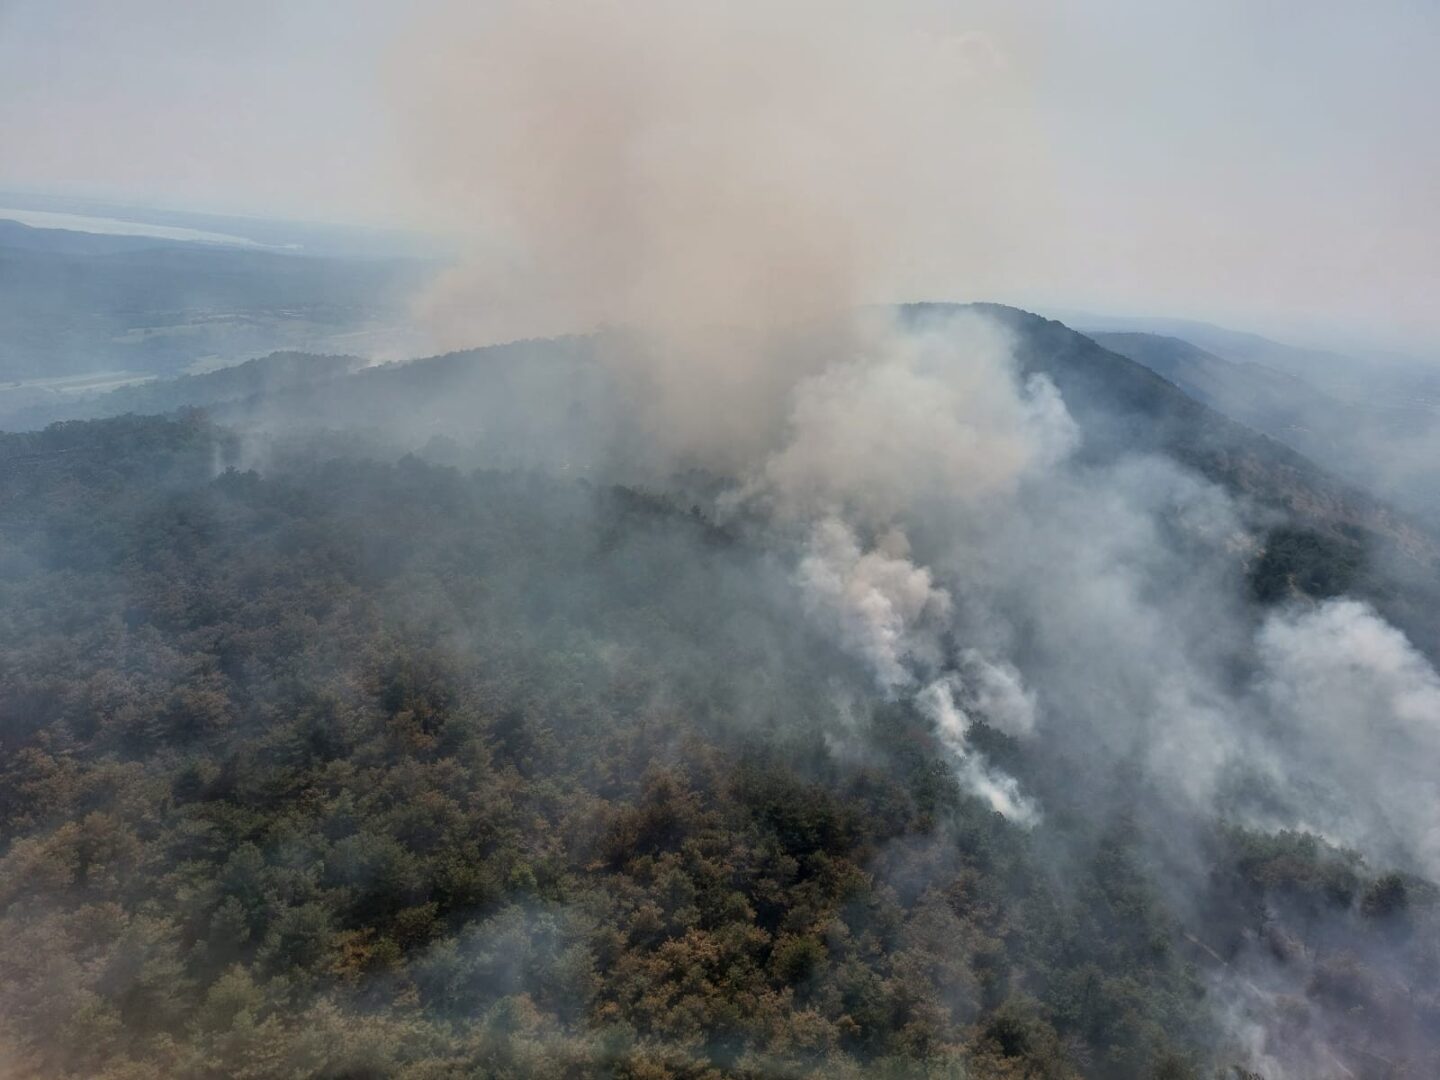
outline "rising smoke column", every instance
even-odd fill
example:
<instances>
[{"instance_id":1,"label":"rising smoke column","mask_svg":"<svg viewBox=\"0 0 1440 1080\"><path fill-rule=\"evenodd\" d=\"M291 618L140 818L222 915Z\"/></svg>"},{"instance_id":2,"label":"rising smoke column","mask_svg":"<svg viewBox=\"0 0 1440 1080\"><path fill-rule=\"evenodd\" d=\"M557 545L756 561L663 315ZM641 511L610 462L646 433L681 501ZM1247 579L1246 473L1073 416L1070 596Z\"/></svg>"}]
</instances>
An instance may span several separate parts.
<instances>
[{"instance_id":1,"label":"rising smoke column","mask_svg":"<svg viewBox=\"0 0 1440 1080\"><path fill-rule=\"evenodd\" d=\"M1011 665L987 660L977 649L947 656L945 641L954 629L952 594L935 583L932 571L914 560L906 524L927 520L941 507L963 514L987 514L1030 475L1057 465L1075 444L1076 430L1052 384L1039 377L1020 387L1013 371L1011 342L999 328L972 313L915 326L885 325L856 357L803 380L795 387L787 443L758 467L739 497L768 502L778 517L811 522L797 577L812 617L870 667L881 690L890 695L909 694L933 724L965 788L1011 819L1033 823L1038 813L1010 778L995 774L967 744L971 709L1011 734L1024 737L1034 730L1036 702Z\"/></svg>"},{"instance_id":2,"label":"rising smoke column","mask_svg":"<svg viewBox=\"0 0 1440 1080\"><path fill-rule=\"evenodd\" d=\"M963 740L969 721L957 658L943 655L949 598L908 555L905 529L918 500L967 501L995 496L1069 444L1069 420L1051 385L1016 386L1007 339L977 320L914 329L860 308L902 286L915 265L949 265L952 279L1000 257L987 223L1027 168L1031 147L1007 58L994 40L923 4L881 13L860 4L602 1L594 4L500 3L479 13L451 4L417 28L398 109L412 140L416 182L445 229L473 241L470 249L422 302L422 313L443 344L467 345L526 334L619 327L596 343L603 362L631 399L657 475L692 466L737 478L730 505L761 505L802 536L796 576L812 618L868 667L885 695L913 695L957 761L961 778L999 808L1023 817L1030 809L1002 782L990 782Z\"/></svg>"},{"instance_id":3,"label":"rising smoke column","mask_svg":"<svg viewBox=\"0 0 1440 1080\"><path fill-rule=\"evenodd\" d=\"M533 334L621 327L596 345L648 447L655 475L694 465L735 480L729 507L766 510L794 545L795 577L808 616L861 664L881 694L909 700L931 720L964 786L1016 821L1035 821L1036 803L974 753L967 737L972 716L1035 742L1034 756L1061 762L1075 799L1103 815L1118 761L1142 766L1179 862L1194 854L1184 831L1223 813L1260 828L1309 827L1433 866L1434 839L1411 809L1433 795L1422 770L1434 757L1434 672L1374 613L1347 607L1294 608L1260 621L1243 604L1242 552L1254 549L1243 506L1173 463L1151 458L1082 466L1066 459L1077 433L1053 385L1017 379L1004 335L979 319L921 327L853 313L865 304L914 294L914 267L943 268L941 294L971 297L1007 255L989 221L1018 225L995 209L1042 202L1013 193L1040 177L1011 60L994 40L914 7L688 2L443 4L406 47L397 103L413 179L434 224L470 246L421 307L440 348ZM1236 775L1272 781L1265 813L1232 799ZM1387 794L1390 732L1411 755ZM1283 782L1299 760L1311 774L1306 787ZM1026 243L1027 271L1043 261L1043 244ZM1316 801L1326 784L1346 798ZM1177 892L1197 883L1177 872Z\"/></svg>"},{"instance_id":4,"label":"rising smoke column","mask_svg":"<svg viewBox=\"0 0 1440 1080\"><path fill-rule=\"evenodd\" d=\"M490 4L434 3L396 53L392 96L401 149L402 203L425 208L420 220L464 247L453 268L421 301L421 314L439 349L615 325L625 338L605 359L648 405L638 417L663 461L737 473L773 449L782 436L791 386L855 350L851 314L858 306L931 288L962 294L1009 253L993 222L1015 228L1018 215L995 212L1043 176L1019 73L999 45L959 14L916 1L882 9L858 3L628 0L505 2Z\"/></svg>"}]
</instances>

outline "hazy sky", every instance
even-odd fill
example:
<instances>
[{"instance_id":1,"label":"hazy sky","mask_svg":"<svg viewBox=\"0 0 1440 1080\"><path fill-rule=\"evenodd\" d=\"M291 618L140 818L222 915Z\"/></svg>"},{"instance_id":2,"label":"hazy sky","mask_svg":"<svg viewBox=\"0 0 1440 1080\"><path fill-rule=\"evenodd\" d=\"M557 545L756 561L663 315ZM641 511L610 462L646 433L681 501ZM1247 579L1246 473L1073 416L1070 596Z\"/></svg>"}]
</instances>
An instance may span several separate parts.
<instances>
[{"instance_id":1,"label":"hazy sky","mask_svg":"<svg viewBox=\"0 0 1440 1080\"><path fill-rule=\"evenodd\" d=\"M1163 3L1116 0L957 4L922 0L984 34L1010 87L1005 104L1041 147L1012 204L995 206L997 221L1014 224L1010 269L990 279L949 280L938 269L928 292L964 289L993 299L1207 318L1250 326L1362 332L1388 342L1434 350L1440 338L1440 2L1426 0ZM422 53L400 48L420 4L375 0L0 0L0 189L86 194L188 208L377 223L417 221L398 157L406 144L394 98Z\"/></svg>"}]
</instances>

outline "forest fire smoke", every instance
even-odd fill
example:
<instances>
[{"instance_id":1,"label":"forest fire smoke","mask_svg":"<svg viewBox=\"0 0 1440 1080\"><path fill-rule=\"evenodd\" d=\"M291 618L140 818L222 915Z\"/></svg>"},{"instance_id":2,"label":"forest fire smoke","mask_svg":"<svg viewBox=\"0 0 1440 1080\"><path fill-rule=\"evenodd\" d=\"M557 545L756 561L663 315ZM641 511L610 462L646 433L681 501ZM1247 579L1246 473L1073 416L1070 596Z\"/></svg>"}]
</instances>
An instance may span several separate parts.
<instances>
[{"instance_id":1,"label":"forest fire smoke","mask_svg":"<svg viewBox=\"0 0 1440 1080\"><path fill-rule=\"evenodd\" d=\"M918 499L979 497L1004 489L1037 460L1062 454L1070 439L1063 405L1048 384L1017 387L1003 334L976 318L913 330L859 307L901 285L905 268L952 241L948 260L962 267L984 257L982 207L1026 151L1023 124L996 122L1012 89L1004 58L987 37L912 10L903 18L815 4L606 3L501 4L482 17L446 8L442 35L416 31L427 52L423 78L399 97L414 142L415 174L439 223L471 241L459 264L422 299L422 313L440 341L466 344L544 332L620 328L600 345L605 361L647 406L634 418L650 435L658 470L696 466L741 478L730 503L762 500L783 519L813 522L797 575L811 607L891 690L916 683L915 664L940 672L946 597L904 553L903 523ZM965 715L954 706L938 715L950 752L963 760ZM862 552L854 527L882 529L876 549ZM926 701L949 693L942 680Z\"/></svg>"}]
</instances>

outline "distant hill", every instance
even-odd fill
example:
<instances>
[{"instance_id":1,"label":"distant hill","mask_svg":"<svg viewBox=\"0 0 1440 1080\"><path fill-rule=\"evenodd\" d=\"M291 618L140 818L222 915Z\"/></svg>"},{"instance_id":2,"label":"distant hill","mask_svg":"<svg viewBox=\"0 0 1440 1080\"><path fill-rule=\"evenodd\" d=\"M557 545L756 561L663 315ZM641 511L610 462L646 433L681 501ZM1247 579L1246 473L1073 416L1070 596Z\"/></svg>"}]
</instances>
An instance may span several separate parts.
<instances>
[{"instance_id":1,"label":"distant hill","mask_svg":"<svg viewBox=\"0 0 1440 1080\"><path fill-rule=\"evenodd\" d=\"M1147 450L1167 454L1239 493L1328 525L1362 527L1379 531L1431 558L1438 552L1434 540L1408 520L1366 494L1341 481L1298 452L1201 400L1203 394L1189 394L1150 368L1058 322L1011 308L994 305L975 305L1017 331L1018 355L1025 373L1043 372L1058 385L1069 409L1084 428L1088 453L1108 455Z\"/></svg>"},{"instance_id":2,"label":"distant hill","mask_svg":"<svg viewBox=\"0 0 1440 1080\"><path fill-rule=\"evenodd\" d=\"M1280 442L1219 412L1148 368L1057 322L999 305L973 305L1014 330L1023 374L1042 373L1053 379L1084 434L1082 453L1096 462L1142 451L1169 456L1230 490L1281 525L1301 528L1311 539L1286 549L1318 566L1350 568L1319 591L1342 591L1366 567L1385 563L1385 573L1358 585L1429 650L1440 654L1440 596L1433 585L1440 562L1440 542L1430 530ZM339 379L297 387L291 392L232 401L213 412L221 422L295 430L301 427L362 430L403 450L423 450L459 462L505 466L523 462L567 470L606 460L623 472L627 462L642 460L641 434L635 430L633 404L594 361L595 338L530 341L369 368ZM959 309L962 305L914 305L903 309L913 319ZM1321 580L1301 565L1270 568L1286 580ZM1384 583L1393 579L1407 583L1404 589Z\"/></svg>"},{"instance_id":3,"label":"distant hill","mask_svg":"<svg viewBox=\"0 0 1440 1080\"><path fill-rule=\"evenodd\" d=\"M1324 391L1347 400L1357 399L1377 403L1405 403L1418 397L1440 401L1440 361L1376 350L1349 352L1292 345L1255 334L1199 321L1158 317L1121 317L1078 314L1061 316L1066 323L1087 334L1138 333L1176 338L1233 363L1255 364L1299 378Z\"/></svg>"},{"instance_id":4,"label":"distant hill","mask_svg":"<svg viewBox=\"0 0 1440 1080\"><path fill-rule=\"evenodd\" d=\"M1200 348L1192 342L1158 334L1090 332L1096 342L1155 371L1198 400L1314 459L1327 469L1436 524L1440 522L1440 408L1418 389L1409 396L1399 387L1368 394L1352 393L1338 396L1320 389L1309 380L1259 363L1229 359Z\"/></svg>"},{"instance_id":5,"label":"distant hill","mask_svg":"<svg viewBox=\"0 0 1440 1080\"><path fill-rule=\"evenodd\" d=\"M493 461L625 460L626 443L634 436L626 402L594 358L597 338L581 337L530 340L360 369L354 358L280 354L220 372L123 388L92 401L90 416L208 405L218 421L275 428L364 429L410 449L437 438L463 441ZM1245 399L1254 386L1267 386L1278 410L1288 388L1302 394L1305 385L1279 373L1229 363L1186 344L1143 334L1113 342L1162 366L1173 379L1060 323L1001 305L972 305L1013 330L1023 374L1043 373L1054 381L1085 434L1084 452L1098 459L1142 451L1167 454L1247 496L1330 527L1361 527L1384 534L1405 548L1433 557L1438 551L1427 534L1396 513L1245 420L1267 419ZM903 310L916 319L963 308L968 305L916 304Z\"/></svg>"},{"instance_id":6,"label":"distant hill","mask_svg":"<svg viewBox=\"0 0 1440 1080\"><path fill-rule=\"evenodd\" d=\"M329 258L138 237L31 228L0 220L0 381L104 372L172 373L204 357L243 359L279 348L333 351L336 336L390 326L402 318L407 297L432 271L432 264L410 259Z\"/></svg>"},{"instance_id":7,"label":"distant hill","mask_svg":"<svg viewBox=\"0 0 1440 1080\"><path fill-rule=\"evenodd\" d=\"M1187 341L1157 334L1092 332L1088 336L1111 351L1134 360L1166 378L1194 398L1333 467L1345 426L1357 420L1357 409L1315 388L1304 379L1254 362L1236 362L1222 358Z\"/></svg>"},{"instance_id":8,"label":"distant hill","mask_svg":"<svg viewBox=\"0 0 1440 1080\"><path fill-rule=\"evenodd\" d=\"M1225 487L1282 530L1302 530L1300 541L1285 532L1284 559L1268 568L1272 581L1319 593L1352 590L1369 596L1429 651L1440 654L1440 595L1433 586L1440 563L1440 542L1431 530L1264 432L1262 423L1283 426L1286 388L1303 393L1287 375L1222 360L1185 343L1144 335L1112 342L1164 368L1172 379L1058 322L1000 305L973 305L1014 331L1022 374L1043 373L1056 384L1083 433L1082 455L1096 463L1139 452L1166 455ZM574 337L520 342L365 368L353 358L279 354L226 371L123 388L86 402L89 417L203 405L219 423L280 433L362 433L368 445L399 455L410 451L457 464L541 468L628 477L631 464L645 460L644 433L636 429L634 403L595 358L598 338ZM962 309L962 305L919 304L903 308L906 318L920 319ZM1365 576L1383 562L1384 573Z\"/></svg>"}]
</instances>

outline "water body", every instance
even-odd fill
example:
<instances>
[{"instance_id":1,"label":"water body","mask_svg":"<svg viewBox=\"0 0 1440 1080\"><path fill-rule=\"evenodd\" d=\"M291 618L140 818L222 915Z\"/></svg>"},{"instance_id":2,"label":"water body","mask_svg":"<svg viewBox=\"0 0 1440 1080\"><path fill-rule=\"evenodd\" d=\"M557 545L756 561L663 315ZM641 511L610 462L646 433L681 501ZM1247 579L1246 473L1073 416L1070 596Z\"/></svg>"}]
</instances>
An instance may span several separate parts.
<instances>
[{"instance_id":1,"label":"water body","mask_svg":"<svg viewBox=\"0 0 1440 1080\"><path fill-rule=\"evenodd\" d=\"M95 234L152 237L176 241L259 248L267 246L241 236L176 226L159 225L105 217L62 212L0 207L0 218L12 220L34 228L70 230Z\"/></svg>"},{"instance_id":2,"label":"water body","mask_svg":"<svg viewBox=\"0 0 1440 1080\"><path fill-rule=\"evenodd\" d=\"M155 376L151 374L123 371L107 371L61 376L50 376L20 379L0 379L0 395L21 391L43 391L48 393L75 394L102 392L125 386L154 380Z\"/></svg>"}]
</instances>

